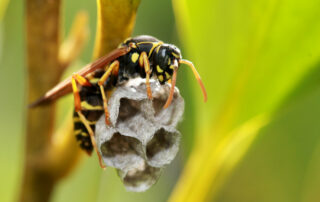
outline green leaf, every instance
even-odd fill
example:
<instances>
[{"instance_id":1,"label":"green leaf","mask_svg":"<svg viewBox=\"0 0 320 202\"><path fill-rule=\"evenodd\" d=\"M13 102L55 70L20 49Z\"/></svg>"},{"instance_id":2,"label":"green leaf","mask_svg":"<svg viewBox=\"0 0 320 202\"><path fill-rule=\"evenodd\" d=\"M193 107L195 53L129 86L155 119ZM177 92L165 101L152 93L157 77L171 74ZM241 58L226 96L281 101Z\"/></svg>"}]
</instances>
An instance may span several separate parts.
<instances>
[{"instance_id":1,"label":"green leaf","mask_svg":"<svg viewBox=\"0 0 320 202\"><path fill-rule=\"evenodd\" d=\"M233 141L230 131L238 127L255 117L265 114L270 114L272 119L273 115L282 107L285 100L294 98L289 96L309 72L313 71L320 58L320 25L319 1L277 0L247 0L241 1L229 0L199 1L185 0L173 0L180 33L187 47L189 59L194 61L208 90L208 103L204 104L198 98L197 111L197 143L171 199L175 201L181 201L204 200L216 193L219 181L219 173L224 172L224 163L229 161L228 156L221 160L220 166L214 166L224 155L223 148L218 148L222 141L229 138L229 142L225 144L225 150ZM233 148L233 153L242 152L243 145L239 145ZM253 139L259 133L252 133ZM203 171L207 167L211 167L215 170L207 169ZM199 90L197 85L194 90Z\"/></svg>"},{"instance_id":2,"label":"green leaf","mask_svg":"<svg viewBox=\"0 0 320 202\"><path fill-rule=\"evenodd\" d=\"M320 97L320 89L319 84L308 93L299 94L303 96L301 96L287 105L261 133L246 156L234 171L217 196L216 201L236 201L240 202L253 201L265 202L274 201L290 202L301 201L310 202L319 200L319 191L320 177L319 172L320 160L319 156L320 148L320 126L319 121L320 107L319 103Z\"/></svg>"}]
</instances>

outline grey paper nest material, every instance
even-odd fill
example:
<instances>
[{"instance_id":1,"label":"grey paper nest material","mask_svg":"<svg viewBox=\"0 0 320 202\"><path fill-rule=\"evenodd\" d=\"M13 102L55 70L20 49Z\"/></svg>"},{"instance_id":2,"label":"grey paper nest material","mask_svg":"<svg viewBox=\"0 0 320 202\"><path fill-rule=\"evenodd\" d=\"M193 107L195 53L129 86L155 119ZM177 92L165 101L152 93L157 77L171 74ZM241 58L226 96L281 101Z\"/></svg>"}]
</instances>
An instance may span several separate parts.
<instances>
[{"instance_id":1,"label":"grey paper nest material","mask_svg":"<svg viewBox=\"0 0 320 202\"><path fill-rule=\"evenodd\" d=\"M105 123L105 118L103 115L97 123L95 132L96 136L97 145L107 166L115 167L118 171L118 173L126 188L131 191L144 191L151 187L157 180L161 173L162 168L173 160L178 151L180 138L180 133L175 129L183 114L184 108L184 101L176 87L174 97L171 104L167 109L163 109L171 87L169 84L161 85L156 81L150 80L153 98L152 102L147 98L145 80L139 78L131 80L124 85L118 87L109 99L108 104L112 126L108 127Z\"/></svg>"}]
</instances>

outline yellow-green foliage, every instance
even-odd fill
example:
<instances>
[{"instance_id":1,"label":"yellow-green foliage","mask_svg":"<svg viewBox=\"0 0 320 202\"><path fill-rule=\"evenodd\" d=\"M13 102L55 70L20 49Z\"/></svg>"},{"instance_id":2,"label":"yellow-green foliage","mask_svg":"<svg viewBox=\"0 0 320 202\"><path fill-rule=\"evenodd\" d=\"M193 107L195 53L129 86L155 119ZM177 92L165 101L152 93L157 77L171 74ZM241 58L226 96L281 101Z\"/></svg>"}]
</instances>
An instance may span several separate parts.
<instances>
[{"instance_id":1,"label":"yellow-green foliage","mask_svg":"<svg viewBox=\"0 0 320 202\"><path fill-rule=\"evenodd\" d=\"M175 191L170 199L174 201L200 201L214 199L220 193L219 201L260 201L269 198L265 201L284 201L276 198L280 197L290 201L305 194L301 188L298 192L287 192L298 188L296 184L300 184L302 178L308 177L309 173L297 169L296 176L292 173L290 179L286 177L278 178L278 172L284 172L299 167L305 170L311 169L302 160L298 161L298 157L312 158L304 153L310 149L303 139L315 138L316 131L320 132L319 127L315 120L320 106L316 101L312 102L314 111L308 111L310 104L306 105L304 114L298 113L295 105L309 95L319 100L319 96L303 93L305 87L312 93L319 92L319 88L314 80L310 85L311 76L319 77L320 41L320 15L316 8L320 6L319 1L271 0L260 0L230 1L218 0L201 2L186 0L174 0L174 6L179 30L191 59L195 61L203 77L204 82L208 88L209 100L208 104L197 103L197 117L196 143ZM255 159L241 164L247 168L239 171L238 176L243 171L246 177L231 178L231 182L223 187L221 194L218 189L244 154L248 146L253 143L263 147L270 145L268 149L256 149L261 153L254 153ZM267 144L251 141L260 135L259 128L265 126L267 119L269 124L262 134L270 136ZM282 191L276 192L269 183L278 183L287 188ZM278 116L289 116L281 125L277 124L277 129L272 128L279 120ZM251 120L261 116L269 117L257 122ZM242 128L249 124L253 126L238 132L236 128ZM281 148L278 142L282 138L288 138L288 142L282 141ZM289 111L297 115L291 117L285 108ZM272 168L278 163L278 171ZM270 144L274 144L278 147L273 148ZM273 154L276 149L279 155ZM263 189L264 185L271 189ZM265 162L259 159L269 159ZM256 180L257 176L263 179ZM290 169L288 164L294 167Z\"/></svg>"},{"instance_id":2,"label":"yellow-green foliage","mask_svg":"<svg viewBox=\"0 0 320 202\"><path fill-rule=\"evenodd\" d=\"M300 201L309 202L319 200L318 189L320 185L320 121L320 2L316 0L207 0L200 1L192 0L155 1L142 0L138 10L134 35L149 34L176 45L181 48L183 57L194 62L208 91L208 102L203 104L200 90L190 70L182 65L179 71L177 82L186 103L184 119L180 126L182 133L182 141L180 153L171 165L165 170L158 183L145 193L127 193L114 171L109 168L104 172L100 169L95 155L91 158L85 158L71 174L56 187L51 202L76 201L80 202L95 201L166 201L179 202L192 201L246 202L250 201L269 202L279 201L284 202ZM25 125L23 125L26 102L24 102L25 54L24 8L22 2L11 0L0 24L0 106L2 107L0 115L0 154L1 168L0 201L11 201L17 198L19 192L23 162ZM70 29L74 17L79 10L88 10L90 37L89 42L79 60L73 64L72 71L91 61L94 47L97 11L95 1L63 1L63 21L66 32ZM59 103L61 111L70 111L72 103L72 96ZM0 21L4 6L5 0L0 6ZM108 44L103 44L101 50L108 50ZM63 112L58 116L62 117L67 113Z\"/></svg>"}]
</instances>

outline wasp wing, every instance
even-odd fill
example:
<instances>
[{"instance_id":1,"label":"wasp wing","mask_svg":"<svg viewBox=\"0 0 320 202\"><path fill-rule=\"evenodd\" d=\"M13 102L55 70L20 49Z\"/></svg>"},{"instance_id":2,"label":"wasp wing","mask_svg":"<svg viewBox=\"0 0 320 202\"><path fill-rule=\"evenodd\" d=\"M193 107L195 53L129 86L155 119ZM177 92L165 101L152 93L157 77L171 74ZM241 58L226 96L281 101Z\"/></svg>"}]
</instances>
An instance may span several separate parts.
<instances>
[{"instance_id":1,"label":"wasp wing","mask_svg":"<svg viewBox=\"0 0 320 202\"><path fill-rule=\"evenodd\" d=\"M58 84L46 93L45 94L45 95L29 105L30 108L51 103L52 102L59 98L72 92L72 87L71 82L72 76L71 76L66 79ZM91 63L87 65L76 73L82 76L84 76L98 69L102 69L103 68L111 62L116 59L126 54L130 51L130 47L124 47L116 49L107 55L102 57Z\"/></svg>"}]
</instances>

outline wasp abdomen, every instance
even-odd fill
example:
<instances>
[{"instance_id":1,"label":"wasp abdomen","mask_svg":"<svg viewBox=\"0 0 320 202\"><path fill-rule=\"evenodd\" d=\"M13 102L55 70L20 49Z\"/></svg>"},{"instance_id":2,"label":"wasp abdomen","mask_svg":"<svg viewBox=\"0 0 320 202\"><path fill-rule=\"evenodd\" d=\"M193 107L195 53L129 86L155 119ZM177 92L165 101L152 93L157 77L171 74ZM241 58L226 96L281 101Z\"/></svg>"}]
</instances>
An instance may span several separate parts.
<instances>
[{"instance_id":1,"label":"wasp abdomen","mask_svg":"<svg viewBox=\"0 0 320 202\"><path fill-rule=\"evenodd\" d=\"M88 75L87 78L92 85L93 86L81 86L79 94L80 94L81 106L82 110L81 111L93 132L95 129L95 125L98 119L102 116L104 112L103 107L103 103L99 89L97 84L102 75L103 75L104 71L98 70ZM85 126L81 120L77 112L74 112L73 118L74 124L74 133L81 149L85 150L89 155L92 153L93 147L90 137L89 133Z\"/></svg>"}]
</instances>

